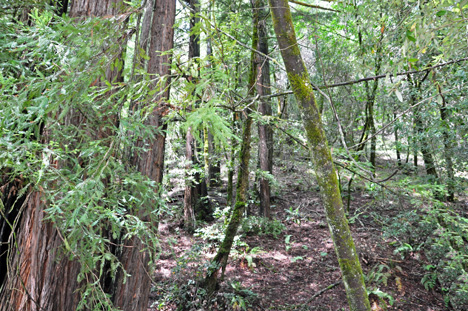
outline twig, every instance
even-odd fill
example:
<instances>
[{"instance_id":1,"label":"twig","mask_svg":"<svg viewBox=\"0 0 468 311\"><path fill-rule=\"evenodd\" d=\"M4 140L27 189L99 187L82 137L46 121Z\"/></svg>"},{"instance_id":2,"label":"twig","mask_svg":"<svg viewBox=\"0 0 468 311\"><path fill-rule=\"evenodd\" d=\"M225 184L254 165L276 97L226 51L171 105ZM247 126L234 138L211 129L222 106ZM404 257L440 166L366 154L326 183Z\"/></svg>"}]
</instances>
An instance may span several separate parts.
<instances>
[{"instance_id":1,"label":"twig","mask_svg":"<svg viewBox=\"0 0 468 311\"><path fill-rule=\"evenodd\" d=\"M308 304L313 300L321 295L325 292L341 284L342 282L342 280L340 280L320 290L308 299L303 305L304 307Z\"/></svg>"}]
</instances>

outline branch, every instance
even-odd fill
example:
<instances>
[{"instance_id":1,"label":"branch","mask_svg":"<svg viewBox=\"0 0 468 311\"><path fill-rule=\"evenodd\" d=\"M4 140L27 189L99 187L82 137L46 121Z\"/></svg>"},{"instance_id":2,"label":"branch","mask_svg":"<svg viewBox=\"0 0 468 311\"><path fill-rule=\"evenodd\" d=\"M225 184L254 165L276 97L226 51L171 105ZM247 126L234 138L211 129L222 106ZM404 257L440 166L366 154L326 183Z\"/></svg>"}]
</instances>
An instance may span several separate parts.
<instances>
[{"instance_id":1,"label":"branch","mask_svg":"<svg viewBox=\"0 0 468 311\"><path fill-rule=\"evenodd\" d=\"M387 75L385 74L374 76L367 77L356 80L337 83L323 86L319 86L319 88L324 89L332 88L349 85L356 84L367 81L380 79L382 78L391 77L389 78L400 76L425 72L431 71L433 69L457 63L468 61L468 57L463 58L443 63L434 66L428 67L426 69L410 71L406 72L402 72L395 74L391 74ZM286 92L279 93L268 95L262 96L262 98L271 98L276 97L293 94L293 91L288 91ZM318 90L315 87L314 90Z\"/></svg>"},{"instance_id":2,"label":"branch","mask_svg":"<svg viewBox=\"0 0 468 311\"><path fill-rule=\"evenodd\" d=\"M355 145L350 147L352 149L357 147L360 145L365 143L382 132L385 129L394 123L399 119L402 117L407 115L409 111L427 101L443 94L447 93L456 89L456 87L449 90L442 92L442 94L437 94L426 98L411 106L406 110L397 116L391 121L385 125L381 127L378 131L376 131L374 135L372 135L365 140Z\"/></svg>"},{"instance_id":3,"label":"branch","mask_svg":"<svg viewBox=\"0 0 468 311\"><path fill-rule=\"evenodd\" d=\"M313 8L329 11L336 12L341 12L330 8L328 8L322 7L317 5L313 5L306 3L294 0L289 0L289 2L297 4L303 6Z\"/></svg>"},{"instance_id":4,"label":"branch","mask_svg":"<svg viewBox=\"0 0 468 311\"><path fill-rule=\"evenodd\" d=\"M316 293L303 304L303 305L307 305L308 304L313 300L325 292L341 284L342 282L342 280L340 280L322 289Z\"/></svg>"},{"instance_id":5,"label":"branch","mask_svg":"<svg viewBox=\"0 0 468 311\"><path fill-rule=\"evenodd\" d=\"M375 80L388 77L392 78L393 77L411 74L413 74L430 71L430 70L448 65L456 63L463 62L468 60L468 57L460 59L451 61L443 63L420 70L416 70L412 71L402 72L395 74L388 74L390 75L385 74L368 77L352 81L349 81L338 83L333 84L328 86L328 88L334 88L334 87L350 85L355 84L366 81ZM326 87L321 87L324 88Z\"/></svg>"}]
</instances>

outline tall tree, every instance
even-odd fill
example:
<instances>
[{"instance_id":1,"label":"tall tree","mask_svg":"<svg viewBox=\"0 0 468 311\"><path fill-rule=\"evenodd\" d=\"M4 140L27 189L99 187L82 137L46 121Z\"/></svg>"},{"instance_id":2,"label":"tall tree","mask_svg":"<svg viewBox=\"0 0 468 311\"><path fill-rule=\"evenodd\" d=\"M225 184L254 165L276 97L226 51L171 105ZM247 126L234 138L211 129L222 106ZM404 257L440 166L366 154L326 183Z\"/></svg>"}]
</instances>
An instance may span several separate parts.
<instances>
[{"instance_id":1,"label":"tall tree","mask_svg":"<svg viewBox=\"0 0 468 311\"><path fill-rule=\"evenodd\" d=\"M323 128L320 114L316 103L312 86L298 46L289 6L287 0L269 0L272 15L274 28L281 53L292 88L300 108L308 142L314 165L315 172L322 196L326 215L342 274L351 311L369 311L370 307L361 267L345 214L336 173L334 167L330 150Z\"/></svg>"},{"instance_id":2,"label":"tall tree","mask_svg":"<svg viewBox=\"0 0 468 311\"><path fill-rule=\"evenodd\" d=\"M209 180L202 178L202 174L198 168L201 165L196 153L200 154L201 150L196 141L193 135L193 129L189 127L186 134L186 173L184 203L184 221L186 228L190 231L195 230L197 216L205 220L211 216L210 203L208 199L207 184ZM190 26L191 32L189 40L189 59L195 68L196 75L189 77L189 82L195 86L199 83L200 63L200 39L199 32L196 28L199 21L198 15L200 8L199 0L189 0L190 16ZM200 104L201 98L193 91L193 101L190 110L196 109ZM207 130L205 127L203 135L206 143L208 143L207 135ZM203 154L207 153L204 150Z\"/></svg>"},{"instance_id":3,"label":"tall tree","mask_svg":"<svg viewBox=\"0 0 468 311\"><path fill-rule=\"evenodd\" d=\"M175 10L175 1L169 0L158 1L153 0L147 8L150 12L145 13L144 23L149 23L150 27L143 25L142 29L148 29L148 37L142 37L141 42L147 46L149 59L147 65L147 73L159 77L152 83L152 88L157 91L152 100L156 105L153 110L144 121L145 125L156 131L153 139L137 139L136 148L130 162L142 175L147 177L155 183L156 187L155 192L159 192L162 183L164 163L166 130L167 126L163 121L163 117L167 110L167 101L169 97L169 80L171 56L167 53L173 49ZM119 249L120 253L118 257L125 271L120 271L108 287L115 307L125 310L146 310L148 305L148 299L151 286L150 272L148 266L150 254L145 248L145 242L136 236L122 241L124 245ZM151 222L150 211L137 206L130 209L130 213L135 215L144 222ZM134 108L141 109L140 105L136 104ZM159 223L153 223L156 228Z\"/></svg>"},{"instance_id":4,"label":"tall tree","mask_svg":"<svg viewBox=\"0 0 468 311\"><path fill-rule=\"evenodd\" d=\"M259 165L261 170L270 174L273 172L273 137L272 128L266 120L260 120L258 125L259 145ZM267 56L269 52L268 47L268 36L267 19L269 15L265 0L255 0L255 7L259 15L257 24L258 44L257 50ZM257 70L256 89L259 96L266 96L271 95L270 70L269 59L261 54L257 54ZM260 176L259 180L260 208L260 216L271 218L270 202L271 192L269 179L264 176ZM266 117L271 116L272 112L270 100L263 97L259 100L258 111L261 116Z\"/></svg>"},{"instance_id":5,"label":"tall tree","mask_svg":"<svg viewBox=\"0 0 468 311\"><path fill-rule=\"evenodd\" d=\"M72 260L63 252L65 239L55 223L45 220L48 204L47 197L40 187L34 188L30 185L25 185L28 176L17 178L3 187L2 202L8 211L14 211L7 221L9 227L12 231L8 237L2 234L2 242L6 241L10 248L8 253L2 259L6 264L8 271L1 280L0 291L0 310L75 310L81 298L81 289L82 285L78 279L81 268L80 263L76 260ZM97 2L80 1L74 1L70 14L72 17L95 16L114 16L121 12L124 8L122 0L114 0L99 6ZM83 113L76 109L70 109L66 115L63 125L70 125L85 131L87 122ZM118 82L121 78L121 71L107 64L105 80ZM107 130L116 121L112 116L104 122L103 130L96 131L96 138L102 138L110 134ZM43 131L39 131L36 136L37 141L46 145L51 143L50 132L46 127ZM68 169L72 163L62 161L56 164L58 169ZM50 161L50 154L43 152L41 156L46 161ZM62 7L60 13L64 13L66 8ZM61 3L66 6L66 1Z\"/></svg>"}]
</instances>

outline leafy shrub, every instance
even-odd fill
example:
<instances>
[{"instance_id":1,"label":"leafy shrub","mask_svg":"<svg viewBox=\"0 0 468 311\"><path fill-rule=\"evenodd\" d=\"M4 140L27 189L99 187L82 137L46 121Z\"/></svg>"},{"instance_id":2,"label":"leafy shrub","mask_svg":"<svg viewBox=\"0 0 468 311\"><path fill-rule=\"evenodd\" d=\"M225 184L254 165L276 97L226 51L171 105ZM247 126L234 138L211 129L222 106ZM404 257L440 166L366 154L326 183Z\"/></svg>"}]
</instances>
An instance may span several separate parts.
<instances>
[{"instance_id":1,"label":"leafy shrub","mask_svg":"<svg viewBox=\"0 0 468 311\"><path fill-rule=\"evenodd\" d=\"M468 219L449 207L438 201L424 202L415 200L414 203L419 203L417 207L412 210L401 213L391 220L389 225L385 229L385 236L398 238L400 246L394 250L403 255L407 252L423 251L431 264L423 266L427 272L422 278L421 282L427 290L432 289L438 284L444 294L446 303L456 310L467 310L468 304Z\"/></svg>"},{"instance_id":2,"label":"leafy shrub","mask_svg":"<svg viewBox=\"0 0 468 311\"><path fill-rule=\"evenodd\" d=\"M270 235L277 239L282 233L285 229L285 226L278 220L270 220L263 217L250 216L242 220L241 227L241 232L245 234L252 235Z\"/></svg>"}]
</instances>

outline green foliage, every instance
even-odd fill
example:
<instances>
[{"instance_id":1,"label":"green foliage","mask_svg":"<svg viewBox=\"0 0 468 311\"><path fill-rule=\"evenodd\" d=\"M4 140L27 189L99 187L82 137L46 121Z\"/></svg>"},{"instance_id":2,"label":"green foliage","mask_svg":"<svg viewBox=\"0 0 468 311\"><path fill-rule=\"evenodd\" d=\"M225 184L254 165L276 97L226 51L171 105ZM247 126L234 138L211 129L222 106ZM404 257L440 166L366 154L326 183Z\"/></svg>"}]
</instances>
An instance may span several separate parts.
<instances>
[{"instance_id":1,"label":"green foliage","mask_svg":"<svg viewBox=\"0 0 468 311\"><path fill-rule=\"evenodd\" d=\"M381 303L379 306L383 307L385 311L386 309L387 311L387 304L384 299L387 299L390 306L392 306L395 300L393 296L387 293L382 291L379 289L375 289L373 290L369 290L368 293L370 295L372 294L377 296Z\"/></svg>"},{"instance_id":2,"label":"green foliage","mask_svg":"<svg viewBox=\"0 0 468 311\"><path fill-rule=\"evenodd\" d=\"M153 137L158 130L142 125L147 113L141 111L127 112L131 102L149 102L148 90L149 80L124 85L113 81L105 81L105 70L110 66L122 66L115 57L120 52L121 25L112 20L88 19L78 23L54 16L52 12L34 9L31 13L31 26L13 23L4 18L0 18L0 62L2 67L0 101L0 168L11 180L21 175L32 188L26 189L41 192L45 205L45 221L51 222L58 230L63 241L62 255L80 263L78 282L82 282L81 299L77 309L113 310L108 294L103 292L100 283L108 274L114 279L116 272L124 268L112 249L127 239L137 236L152 256L158 253L158 242L153 224L164 208L164 203L160 198L159 187L128 164L129 155L139 151L134 147L135 133L142 139Z\"/></svg>"},{"instance_id":3,"label":"green foliage","mask_svg":"<svg viewBox=\"0 0 468 311\"><path fill-rule=\"evenodd\" d=\"M386 287L388 284L388 280L392 275L392 270L388 265L384 263L381 263L376 265L370 270L366 276L366 284L374 284L377 286L381 284L385 285Z\"/></svg>"},{"instance_id":4,"label":"green foliage","mask_svg":"<svg viewBox=\"0 0 468 311\"><path fill-rule=\"evenodd\" d=\"M431 264L424 265L426 272L420 281L428 290L440 285L447 303L456 310L463 310L468 304L466 293L468 286L467 268L468 264L468 249L465 244L468 236L468 220L457 212L436 201L431 202L425 202L418 208L423 209L418 211L414 210L399 214L386 229L386 236L396 236L401 242L394 252L402 254L402 258L411 253L423 252Z\"/></svg>"},{"instance_id":5,"label":"green foliage","mask_svg":"<svg viewBox=\"0 0 468 311\"><path fill-rule=\"evenodd\" d=\"M437 278L437 273L434 273L434 269L437 267L433 265L427 265L423 267L425 268L424 269L429 272L425 274L421 280L421 282L424 286L426 290L431 290L436 286Z\"/></svg>"},{"instance_id":6,"label":"green foliage","mask_svg":"<svg viewBox=\"0 0 468 311\"><path fill-rule=\"evenodd\" d=\"M291 221L299 225L301 224L301 219L302 221L303 217L300 212L300 207L293 209L293 207L289 207L291 208L285 210L287 214L286 216L286 220L289 221Z\"/></svg>"},{"instance_id":7,"label":"green foliage","mask_svg":"<svg viewBox=\"0 0 468 311\"><path fill-rule=\"evenodd\" d=\"M242 233L249 235L269 235L276 239L281 235L285 228L285 227L280 221L276 219L272 220L262 217L250 216L243 219L240 227Z\"/></svg>"}]
</instances>

